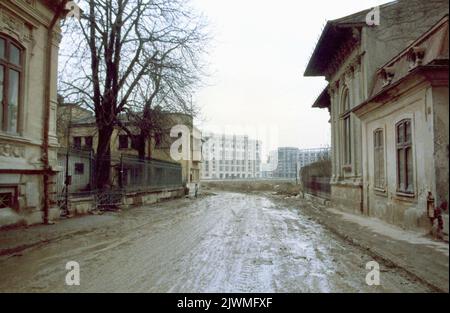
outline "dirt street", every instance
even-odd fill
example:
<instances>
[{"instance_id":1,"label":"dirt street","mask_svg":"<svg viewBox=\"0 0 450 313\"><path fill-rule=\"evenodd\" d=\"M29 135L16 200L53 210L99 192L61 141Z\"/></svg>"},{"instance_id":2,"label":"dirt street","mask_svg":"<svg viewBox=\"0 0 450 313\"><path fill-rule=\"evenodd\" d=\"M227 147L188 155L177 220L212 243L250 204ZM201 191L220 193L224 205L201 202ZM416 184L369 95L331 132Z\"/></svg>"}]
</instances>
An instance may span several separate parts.
<instances>
[{"instance_id":1,"label":"dirt street","mask_svg":"<svg viewBox=\"0 0 450 313\"><path fill-rule=\"evenodd\" d=\"M371 287L364 282L368 272L364 265L373 259L363 251L342 240L303 214L301 209L291 208L273 200L263 193L250 195L221 192L198 200L181 199L152 206L127 210L108 218L102 227L93 227L26 250L14 256L4 256L0 258L0 291L41 292L428 292L427 287L398 271L381 264L381 285ZM65 286L66 264L69 260L79 262L81 271L81 286ZM90 217L76 219L80 225L88 221Z\"/></svg>"}]
</instances>

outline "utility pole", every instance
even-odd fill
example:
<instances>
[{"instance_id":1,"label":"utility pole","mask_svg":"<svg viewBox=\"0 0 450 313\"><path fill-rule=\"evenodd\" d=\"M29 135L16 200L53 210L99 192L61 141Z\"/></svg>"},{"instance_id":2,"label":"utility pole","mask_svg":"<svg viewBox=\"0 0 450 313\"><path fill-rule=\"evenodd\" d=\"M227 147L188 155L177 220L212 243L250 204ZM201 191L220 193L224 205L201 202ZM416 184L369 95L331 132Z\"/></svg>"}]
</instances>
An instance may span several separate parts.
<instances>
[{"instance_id":1,"label":"utility pole","mask_svg":"<svg viewBox=\"0 0 450 313\"><path fill-rule=\"evenodd\" d=\"M72 118L72 111L73 107L71 106L70 105L69 114L69 121L67 127L67 142L65 170L65 183L64 181L65 187L65 199L64 212L64 216L68 216L69 214L68 205L69 187L71 178L69 174L69 167L70 147L71 126Z\"/></svg>"}]
</instances>

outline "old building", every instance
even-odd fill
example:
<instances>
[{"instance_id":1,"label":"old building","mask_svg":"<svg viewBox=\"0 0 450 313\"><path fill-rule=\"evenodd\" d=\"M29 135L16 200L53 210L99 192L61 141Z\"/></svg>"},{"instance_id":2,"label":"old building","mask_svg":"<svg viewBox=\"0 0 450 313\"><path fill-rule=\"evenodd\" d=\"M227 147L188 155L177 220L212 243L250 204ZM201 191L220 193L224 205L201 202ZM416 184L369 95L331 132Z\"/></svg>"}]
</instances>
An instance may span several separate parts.
<instances>
[{"instance_id":1,"label":"old building","mask_svg":"<svg viewBox=\"0 0 450 313\"><path fill-rule=\"evenodd\" d=\"M149 153L152 158L168 161L173 161L170 151L172 145L179 137L171 137L170 135L172 127L181 126L185 127L189 137L189 156L178 161L182 166L183 173L182 175L184 184L191 187L191 189L200 182L202 163L202 133L194 124L193 118L190 114L174 113L168 113L163 115L163 119L162 123L164 126L162 139L157 143L153 138Z\"/></svg>"},{"instance_id":2,"label":"old building","mask_svg":"<svg viewBox=\"0 0 450 313\"><path fill-rule=\"evenodd\" d=\"M373 90L368 100L353 109L353 113L361 120L362 128L363 200L364 211L368 214L405 227L430 227L428 205L446 209L448 204L448 177L449 117L448 72L449 40L448 17L448 15L410 45L398 55L381 67L377 73ZM448 228L448 210L443 210L445 224Z\"/></svg>"},{"instance_id":3,"label":"old building","mask_svg":"<svg viewBox=\"0 0 450 313\"><path fill-rule=\"evenodd\" d=\"M187 186L193 183L198 183L200 179L201 157L201 133L193 124L193 117L187 114L175 113L162 113L160 122L162 126L161 133L158 140L154 138L145 141L145 158L157 161L162 161L161 166L166 165L170 167L170 163L180 164L182 172L181 176L182 184ZM98 133L95 118L92 112L72 104L61 104L58 123L61 127L58 132L61 138L60 165L64 163L64 156L68 143L72 154L79 154L70 171L75 183L80 180L79 186L85 186L86 179L87 163L90 157L85 153L92 150L95 155L95 150L98 144ZM110 171L113 185L119 185L119 181L126 185L132 185L135 177L139 177L139 153L128 133L124 130L117 126L113 132L110 145L112 166ZM177 125L182 125L188 128L189 138L190 157L186 159L174 160L170 151L172 144L179 138L170 136L171 128ZM131 124L123 114L121 121L134 135L138 134L138 129ZM85 169L79 178L76 174L77 164ZM121 169L117 168L120 163L125 164Z\"/></svg>"},{"instance_id":4,"label":"old building","mask_svg":"<svg viewBox=\"0 0 450 313\"><path fill-rule=\"evenodd\" d=\"M58 50L60 39L59 21L64 13L65 1L26 0L2 1L0 3L0 149L0 226L19 223L30 224L45 222L57 217L60 213L53 200L53 180L57 170L57 152L58 142L56 132L57 88L56 82L57 74Z\"/></svg>"},{"instance_id":5,"label":"old building","mask_svg":"<svg viewBox=\"0 0 450 313\"><path fill-rule=\"evenodd\" d=\"M92 111L81 107L75 103L64 103L64 101L61 97L58 101L57 114L57 135L60 148L66 148L72 144L69 142L72 123L82 120L92 118ZM82 139L78 143L74 143L74 146L80 147L83 145L89 149L92 149L93 145L91 138L84 138L84 143Z\"/></svg>"},{"instance_id":6,"label":"old building","mask_svg":"<svg viewBox=\"0 0 450 313\"><path fill-rule=\"evenodd\" d=\"M205 133L204 137L203 152L204 160L202 174L202 179L249 179L260 178L261 174L261 142L257 140L251 139L247 136L230 135L209 133Z\"/></svg>"},{"instance_id":7,"label":"old building","mask_svg":"<svg viewBox=\"0 0 450 313\"><path fill-rule=\"evenodd\" d=\"M328 108L331 116L332 150L332 177L331 181L332 201L343 209L355 212L367 213L365 190L370 187L365 186L364 176L367 170L363 154L363 145L367 143L362 130L362 123L353 110L367 101L371 96L377 82L378 71L389 60L393 58L440 20L448 11L448 1L438 0L423 1L413 0L400 0L380 6L376 10L370 9L339 19L327 23L305 72L305 76L324 76L329 83L312 107ZM400 201L411 202L411 194L398 192L394 195ZM368 19L375 11L379 16L380 23L368 23ZM392 75L386 69L387 76ZM418 226L416 221L412 227ZM404 215L410 214L405 210ZM391 219L391 222L399 223Z\"/></svg>"}]
</instances>

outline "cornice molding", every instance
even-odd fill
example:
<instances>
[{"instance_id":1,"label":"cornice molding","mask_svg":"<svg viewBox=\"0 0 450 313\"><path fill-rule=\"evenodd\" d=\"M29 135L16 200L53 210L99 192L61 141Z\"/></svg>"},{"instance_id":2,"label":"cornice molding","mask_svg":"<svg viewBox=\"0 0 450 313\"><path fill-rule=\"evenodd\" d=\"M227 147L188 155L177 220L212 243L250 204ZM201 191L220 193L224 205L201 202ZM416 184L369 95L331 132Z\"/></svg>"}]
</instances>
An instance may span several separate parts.
<instances>
[{"instance_id":1,"label":"cornice molding","mask_svg":"<svg viewBox=\"0 0 450 313\"><path fill-rule=\"evenodd\" d=\"M11 14L17 15L21 19L27 24L28 24L34 28L38 28L40 24L46 27L51 23L50 18L46 16L36 8L36 0L11 0L7 2L0 2L0 11L4 7Z\"/></svg>"}]
</instances>

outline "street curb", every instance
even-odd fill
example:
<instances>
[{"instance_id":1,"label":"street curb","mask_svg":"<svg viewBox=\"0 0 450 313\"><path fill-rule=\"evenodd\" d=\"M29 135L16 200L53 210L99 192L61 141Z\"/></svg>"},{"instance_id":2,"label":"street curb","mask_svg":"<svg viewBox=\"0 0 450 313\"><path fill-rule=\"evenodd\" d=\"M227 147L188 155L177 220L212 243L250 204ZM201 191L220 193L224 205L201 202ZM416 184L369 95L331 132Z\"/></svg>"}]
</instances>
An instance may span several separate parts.
<instances>
[{"instance_id":1,"label":"street curb","mask_svg":"<svg viewBox=\"0 0 450 313\"><path fill-rule=\"evenodd\" d=\"M33 247L38 246L42 244L46 244L50 242L52 240L42 240L44 241L39 241L29 244L20 245L15 247L2 249L0 251L0 257L5 256L12 255L16 254Z\"/></svg>"},{"instance_id":2,"label":"street curb","mask_svg":"<svg viewBox=\"0 0 450 313\"><path fill-rule=\"evenodd\" d=\"M79 233L78 229L77 231L73 231L65 233L52 237L32 242L6 248L0 249L0 257L6 256L10 256L41 245L45 245L55 241L65 239L63 238L69 237L75 234Z\"/></svg>"}]
</instances>

